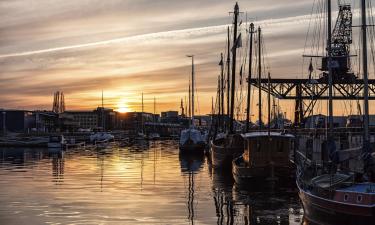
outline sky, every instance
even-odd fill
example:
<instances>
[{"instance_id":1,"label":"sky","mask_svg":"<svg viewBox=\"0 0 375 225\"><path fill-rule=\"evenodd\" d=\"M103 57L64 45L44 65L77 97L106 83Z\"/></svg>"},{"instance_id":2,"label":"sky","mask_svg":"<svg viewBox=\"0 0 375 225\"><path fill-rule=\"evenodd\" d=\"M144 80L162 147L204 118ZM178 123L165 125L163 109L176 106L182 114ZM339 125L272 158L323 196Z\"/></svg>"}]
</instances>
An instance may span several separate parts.
<instances>
[{"instance_id":1,"label":"sky","mask_svg":"<svg viewBox=\"0 0 375 225\"><path fill-rule=\"evenodd\" d=\"M63 91L65 95L65 103L68 110L91 109L101 105L101 95L103 89L105 106L124 110L141 111L141 96L143 91L146 111L153 112L153 99L156 98L156 112L179 109L181 98L186 98L191 70L191 61L186 55L195 54L197 97L197 114L209 113L211 109L211 97L216 97L217 77L221 71L218 65L221 52L225 51L226 28L232 21L232 16L228 12L233 10L235 1L223 0L78 0L0 0L0 108L33 109L52 109L53 91ZM243 22L247 18L258 26L262 26L265 46L267 50L267 64L274 78L302 78L302 60L313 0L285 0L281 1L271 0L238 0ZM293 104L283 103L283 110L293 115ZM246 24L241 28L244 33Z\"/></svg>"}]
</instances>

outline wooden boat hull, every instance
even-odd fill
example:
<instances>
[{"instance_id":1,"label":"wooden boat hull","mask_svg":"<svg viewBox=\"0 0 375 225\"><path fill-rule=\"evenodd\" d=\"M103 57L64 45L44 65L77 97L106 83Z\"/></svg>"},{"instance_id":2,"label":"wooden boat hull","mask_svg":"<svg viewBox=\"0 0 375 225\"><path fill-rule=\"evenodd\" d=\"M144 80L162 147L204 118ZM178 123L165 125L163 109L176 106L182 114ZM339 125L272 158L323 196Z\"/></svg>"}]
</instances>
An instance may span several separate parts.
<instances>
[{"instance_id":1,"label":"wooden boat hull","mask_svg":"<svg viewBox=\"0 0 375 225\"><path fill-rule=\"evenodd\" d=\"M260 186L260 184L267 186L273 187L275 185L279 186L284 187L294 186L294 169L292 165L290 167L284 166L275 166L272 170L272 166L253 167L249 167L245 165L243 160L243 156L241 156L232 161L232 171L233 177L235 181L238 186L243 187L254 188L251 186Z\"/></svg>"},{"instance_id":2,"label":"wooden boat hull","mask_svg":"<svg viewBox=\"0 0 375 225\"><path fill-rule=\"evenodd\" d=\"M234 159L242 155L244 151L244 149L242 137L238 136L232 140L228 142L230 143L225 143L225 140L221 140L213 141L211 142L211 146L210 153L212 165L215 168L231 168L233 159Z\"/></svg>"},{"instance_id":3,"label":"wooden boat hull","mask_svg":"<svg viewBox=\"0 0 375 225\"><path fill-rule=\"evenodd\" d=\"M233 159L239 156L243 153L243 148L235 147L218 146L213 143L211 145L211 154L212 166L216 168L230 168Z\"/></svg>"},{"instance_id":4,"label":"wooden boat hull","mask_svg":"<svg viewBox=\"0 0 375 225\"><path fill-rule=\"evenodd\" d=\"M303 205L304 211L304 215L307 220L314 223L323 224L343 224L347 225L356 224L375 224L375 205L366 206L362 205L352 204L347 204L319 197L305 191L297 184L299 191L299 196Z\"/></svg>"}]
</instances>

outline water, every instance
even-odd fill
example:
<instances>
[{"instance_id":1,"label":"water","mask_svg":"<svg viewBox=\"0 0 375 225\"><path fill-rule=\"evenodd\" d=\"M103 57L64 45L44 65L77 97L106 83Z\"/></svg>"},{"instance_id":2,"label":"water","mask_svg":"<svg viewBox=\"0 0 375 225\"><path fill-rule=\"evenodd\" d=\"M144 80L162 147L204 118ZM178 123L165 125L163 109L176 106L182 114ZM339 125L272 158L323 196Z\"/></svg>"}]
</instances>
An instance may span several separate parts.
<instances>
[{"instance_id":1,"label":"water","mask_svg":"<svg viewBox=\"0 0 375 225\"><path fill-rule=\"evenodd\" d=\"M264 193L255 193L242 190L234 185L230 175L213 170L204 157L180 157L178 153L178 141L161 141L124 148L114 146L106 149L74 149L61 152L50 152L46 149L0 149L0 224L160 224L300 224L302 220L301 208L296 190L286 192Z\"/></svg>"}]
</instances>

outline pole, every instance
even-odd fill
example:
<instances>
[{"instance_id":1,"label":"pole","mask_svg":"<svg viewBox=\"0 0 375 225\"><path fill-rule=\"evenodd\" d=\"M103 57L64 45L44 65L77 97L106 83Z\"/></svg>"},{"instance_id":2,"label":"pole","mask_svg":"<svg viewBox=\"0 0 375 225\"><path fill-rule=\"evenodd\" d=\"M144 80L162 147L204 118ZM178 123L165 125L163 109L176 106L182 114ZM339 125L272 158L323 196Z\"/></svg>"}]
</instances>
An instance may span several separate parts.
<instances>
[{"instance_id":1,"label":"pole","mask_svg":"<svg viewBox=\"0 0 375 225\"><path fill-rule=\"evenodd\" d=\"M270 136L271 124L270 125L271 119L271 97L270 93L271 89L270 78L270 72L268 72L268 136Z\"/></svg>"},{"instance_id":2,"label":"pole","mask_svg":"<svg viewBox=\"0 0 375 225\"><path fill-rule=\"evenodd\" d=\"M237 35L237 26L239 11L239 7L237 1L236 4L234 8L234 24L233 22L234 28L233 38L232 55L232 78L231 97L230 116L230 133L234 133L234 129L233 125L234 121L234 110L235 90L235 79L236 67L236 63Z\"/></svg>"},{"instance_id":3,"label":"pole","mask_svg":"<svg viewBox=\"0 0 375 225\"><path fill-rule=\"evenodd\" d=\"M258 112L259 130L263 129L262 128L262 104L261 81L262 67L261 62L261 29L262 28L258 27L258 87L259 91L258 96Z\"/></svg>"},{"instance_id":4,"label":"pole","mask_svg":"<svg viewBox=\"0 0 375 225\"><path fill-rule=\"evenodd\" d=\"M227 120L229 119L230 115L230 80L230 29L228 25L227 32L227 117L226 115ZM226 126L229 131L229 125L226 121Z\"/></svg>"},{"instance_id":5,"label":"pole","mask_svg":"<svg viewBox=\"0 0 375 225\"><path fill-rule=\"evenodd\" d=\"M327 24L328 32L327 30L328 36L327 44L328 56L328 67L329 75L328 73L329 85L329 138L333 138L333 102L332 98L333 94L333 87L332 68L332 49L331 42L332 38L331 23L332 18L331 5L331 0L327 0L328 19Z\"/></svg>"},{"instance_id":6,"label":"pole","mask_svg":"<svg viewBox=\"0 0 375 225\"><path fill-rule=\"evenodd\" d=\"M220 122L220 126L223 127L224 103L224 68L223 53L221 53L221 74L219 90L220 90L220 95L219 99L220 101L219 108L220 106L219 114Z\"/></svg>"},{"instance_id":7,"label":"pole","mask_svg":"<svg viewBox=\"0 0 375 225\"><path fill-rule=\"evenodd\" d=\"M369 113L368 92L368 77L367 56L367 31L366 10L366 0L362 0L361 3L361 13L362 27L361 25L362 31L362 55L363 71L364 89L363 93L364 97L364 104L363 108L364 112L364 144L369 144Z\"/></svg>"},{"instance_id":8,"label":"pole","mask_svg":"<svg viewBox=\"0 0 375 225\"><path fill-rule=\"evenodd\" d=\"M250 41L249 60L249 65L248 78L247 83L248 81L247 96L247 100L246 125L246 132L249 132L250 126L250 102L251 86L250 81L252 73L252 60L253 42L254 25L252 22L250 25Z\"/></svg>"},{"instance_id":9,"label":"pole","mask_svg":"<svg viewBox=\"0 0 375 225\"><path fill-rule=\"evenodd\" d=\"M142 93L142 107L141 120L142 132L144 135L144 120L143 116L144 112L144 105L143 92Z\"/></svg>"},{"instance_id":10,"label":"pole","mask_svg":"<svg viewBox=\"0 0 375 225\"><path fill-rule=\"evenodd\" d=\"M194 67L194 55L188 55L186 56L192 58L192 72L191 77L192 75L191 90L192 88L191 93L191 124L193 128L194 126L194 101L195 99L194 100L195 85L194 87L195 83L194 79L195 74Z\"/></svg>"}]
</instances>

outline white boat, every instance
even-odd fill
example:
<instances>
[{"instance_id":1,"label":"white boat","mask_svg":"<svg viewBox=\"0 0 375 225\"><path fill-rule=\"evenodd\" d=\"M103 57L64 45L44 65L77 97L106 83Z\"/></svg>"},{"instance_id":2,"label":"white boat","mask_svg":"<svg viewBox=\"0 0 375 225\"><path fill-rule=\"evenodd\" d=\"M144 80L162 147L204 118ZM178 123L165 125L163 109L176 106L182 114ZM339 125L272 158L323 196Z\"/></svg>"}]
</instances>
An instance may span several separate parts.
<instances>
[{"instance_id":1,"label":"white boat","mask_svg":"<svg viewBox=\"0 0 375 225\"><path fill-rule=\"evenodd\" d=\"M48 148L59 149L63 149L67 143L67 142L63 135L53 135L55 136L50 136L49 139L48 144Z\"/></svg>"},{"instance_id":2,"label":"white boat","mask_svg":"<svg viewBox=\"0 0 375 225\"><path fill-rule=\"evenodd\" d=\"M190 128L181 131L179 146L181 153L185 153L189 152L196 153L203 153L204 149L206 145L205 139L200 131L194 128Z\"/></svg>"},{"instance_id":3,"label":"white boat","mask_svg":"<svg viewBox=\"0 0 375 225\"><path fill-rule=\"evenodd\" d=\"M195 91L194 84L194 57L193 55L191 56L187 56L192 58L192 76L191 107L191 114L192 112L191 119L191 124L189 128L181 131L179 146L180 150L180 153L204 153L204 150L206 146L206 144L204 136L199 130L195 129L194 124L194 89ZM189 91L190 89L190 83L189 85Z\"/></svg>"},{"instance_id":4,"label":"white boat","mask_svg":"<svg viewBox=\"0 0 375 225\"><path fill-rule=\"evenodd\" d=\"M112 141L114 138L114 136L106 132L98 132L96 133L95 133L91 135L90 136L90 142L96 142L101 141L99 142L106 141Z\"/></svg>"},{"instance_id":5,"label":"white boat","mask_svg":"<svg viewBox=\"0 0 375 225\"><path fill-rule=\"evenodd\" d=\"M154 133L151 133L148 135L148 139L151 140L156 140L160 139L160 134L155 132L152 132Z\"/></svg>"}]
</instances>

